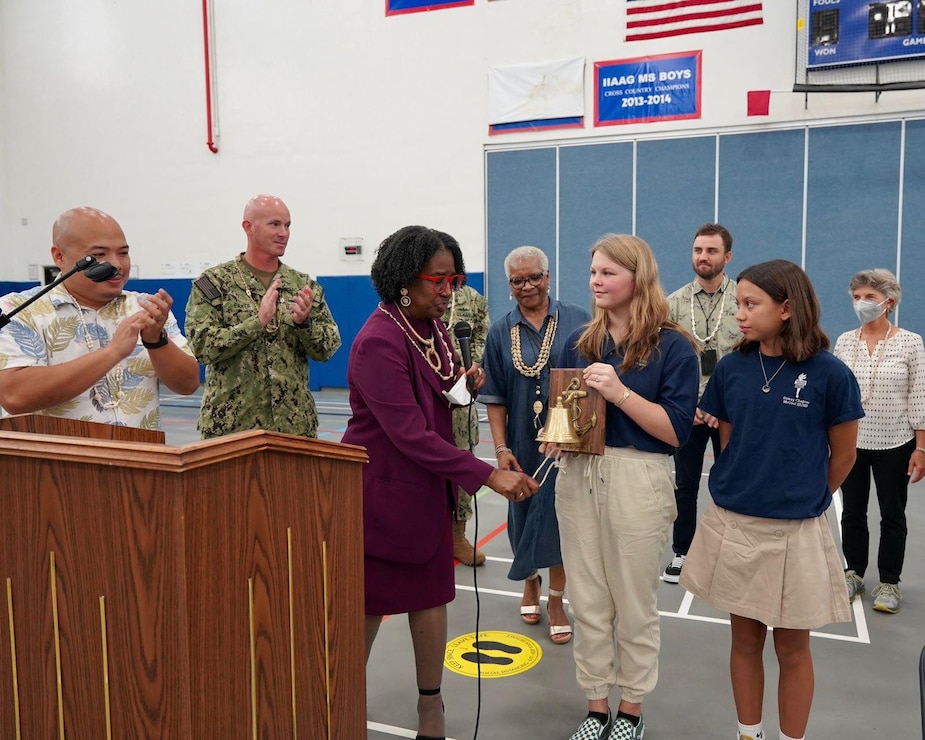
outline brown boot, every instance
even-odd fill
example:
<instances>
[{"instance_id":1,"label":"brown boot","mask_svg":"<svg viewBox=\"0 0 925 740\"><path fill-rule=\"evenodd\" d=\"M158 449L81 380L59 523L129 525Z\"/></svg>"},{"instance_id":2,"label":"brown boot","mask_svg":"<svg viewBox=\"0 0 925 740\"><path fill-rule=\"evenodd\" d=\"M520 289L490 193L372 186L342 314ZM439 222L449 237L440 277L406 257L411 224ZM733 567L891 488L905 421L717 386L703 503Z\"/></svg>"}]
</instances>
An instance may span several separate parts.
<instances>
[{"instance_id":1,"label":"brown boot","mask_svg":"<svg viewBox=\"0 0 925 740\"><path fill-rule=\"evenodd\" d=\"M462 564L468 566L480 566L484 564L485 560L485 554L480 550L476 550L466 537L466 522L462 521L456 521L453 525L453 533L454 557Z\"/></svg>"}]
</instances>

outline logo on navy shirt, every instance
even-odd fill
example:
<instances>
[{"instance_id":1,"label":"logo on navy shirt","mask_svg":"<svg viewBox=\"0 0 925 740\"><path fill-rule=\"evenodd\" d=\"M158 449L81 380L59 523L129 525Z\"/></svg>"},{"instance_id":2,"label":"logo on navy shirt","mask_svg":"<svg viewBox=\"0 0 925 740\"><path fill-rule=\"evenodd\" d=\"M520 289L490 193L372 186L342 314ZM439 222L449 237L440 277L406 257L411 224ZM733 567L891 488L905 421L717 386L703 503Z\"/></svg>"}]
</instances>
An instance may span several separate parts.
<instances>
[{"instance_id":1,"label":"logo on navy shirt","mask_svg":"<svg viewBox=\"0 0 925 740\"><path fill-rule=\"evenodd\" d=\"M795 397L783 396L783 404L794 406L801 408L807 408L811 403L807 400L800 398L801 391L809 385L806 373L800 373L794 381L793 385L795 389Z\"/></svg>"}]
</instances>

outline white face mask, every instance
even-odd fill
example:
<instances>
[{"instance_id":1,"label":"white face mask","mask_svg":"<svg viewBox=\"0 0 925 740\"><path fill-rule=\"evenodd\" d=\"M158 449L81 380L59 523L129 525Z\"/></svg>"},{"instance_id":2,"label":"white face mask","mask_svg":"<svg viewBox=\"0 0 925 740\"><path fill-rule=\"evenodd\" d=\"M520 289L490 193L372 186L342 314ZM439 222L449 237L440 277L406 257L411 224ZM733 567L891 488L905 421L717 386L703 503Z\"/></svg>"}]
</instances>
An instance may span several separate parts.
<instances>
[{"instance_id":1,"label":"white face mask","mask_svg":"<svg viewBox=\"0 0 925 740\"><path fill-rule=\"evenodd\" d=\"M883 306L890 299L886 299L879 303L872 301L862 299L854 302L853 307L855 312L862 324L870 323L878 318L884 313L885 309Z\"/></svg>"}]
</instances>

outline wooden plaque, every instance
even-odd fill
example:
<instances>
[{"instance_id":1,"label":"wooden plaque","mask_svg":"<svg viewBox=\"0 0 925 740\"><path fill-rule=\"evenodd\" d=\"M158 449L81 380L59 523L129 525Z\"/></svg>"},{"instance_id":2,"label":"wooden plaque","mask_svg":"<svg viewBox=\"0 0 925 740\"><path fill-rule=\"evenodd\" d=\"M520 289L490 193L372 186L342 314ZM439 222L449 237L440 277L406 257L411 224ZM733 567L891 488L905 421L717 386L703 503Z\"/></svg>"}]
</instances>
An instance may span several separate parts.
<instances>
[{"instance_id":1,"label":"wooden plaque","mask_svg":"<svg viewBox=\"0 0 925 740\"><path fill-rule=\"evenodd\" d=\"M570 444L562 445L563 451L585 454L603 455L605 443L606 402L599 392L588 387L582 378L582 370L575 368L552 368L550 372L549 409L555 408L557 397L565 392L576 379L578 390L587 394L575 399L581 412L577 420L577 426L588 424L596 415L596 421L587 431L579 435L581 440L580 444ZM565 402L571 419L572 415L571 403Z\"/></svg>"}]
</instances>

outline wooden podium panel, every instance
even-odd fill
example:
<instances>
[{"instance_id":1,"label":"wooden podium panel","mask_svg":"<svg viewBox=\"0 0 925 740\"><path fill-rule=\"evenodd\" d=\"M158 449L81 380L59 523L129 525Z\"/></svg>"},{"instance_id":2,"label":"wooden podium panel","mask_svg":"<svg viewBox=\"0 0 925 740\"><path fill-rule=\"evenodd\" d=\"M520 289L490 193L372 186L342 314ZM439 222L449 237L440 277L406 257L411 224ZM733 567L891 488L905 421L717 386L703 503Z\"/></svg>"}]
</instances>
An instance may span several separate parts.
<instances>
[{"instance_id":1,"label":"wooden podium panel","mask_svg":"<svg viewBox=\"0 0 925 740\"><path fill-rule=\"evenodd\" d=\"M80 437L0 431L0 472L7 484L0 491L0 599L0 736L7 738L365 738L365 712L361 465L367 459L363 448L261 431L246 432L182 447L92 438L92 429Z\"/></svg>"}]
</instances>

